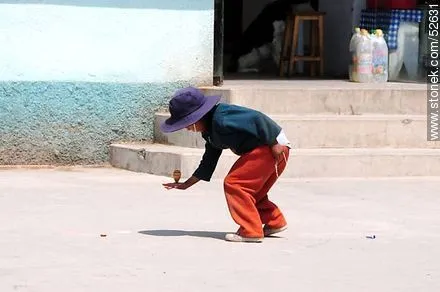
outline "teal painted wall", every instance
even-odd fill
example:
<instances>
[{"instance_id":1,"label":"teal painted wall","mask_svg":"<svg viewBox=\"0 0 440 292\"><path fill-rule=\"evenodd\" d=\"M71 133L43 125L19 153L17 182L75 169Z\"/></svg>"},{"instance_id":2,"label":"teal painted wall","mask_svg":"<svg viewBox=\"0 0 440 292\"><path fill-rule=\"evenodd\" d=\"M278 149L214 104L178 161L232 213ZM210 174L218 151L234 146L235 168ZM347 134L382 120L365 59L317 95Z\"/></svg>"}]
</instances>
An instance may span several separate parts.
<instances>
[{"instance_id":1,"label":"teal painted wall","mask_svg":"<svg viewBox=\"0 0 440 292\"><path fill-rule=\"evenodd\" d=\"M151 141L153 137L153 125L154 113L165 106L173 92L178 88L189 85L210 85L212 81L213 43L213 0L194 0L174 1L168 0L136 1L97 1L63 0L39 1L0 1L0 95L0 164L93 164L107 162L108 144L118 141Z\"/></svg>"},{"instance_id":2,"label":"teal painted wall","mask_svg":"<svg viewBox=\"0 0 440 292\"><path fill-rule=\"evenodd\" d=\"M185 82L167 83L146 83L128 84L106 83L64 82L0 82L0 164L95 164L107 161L108 144L115 141L149 141L153 136L153 119L155 111L166 105L166 100L176 88L187 85Z\"/></svg>"}]
</instances>

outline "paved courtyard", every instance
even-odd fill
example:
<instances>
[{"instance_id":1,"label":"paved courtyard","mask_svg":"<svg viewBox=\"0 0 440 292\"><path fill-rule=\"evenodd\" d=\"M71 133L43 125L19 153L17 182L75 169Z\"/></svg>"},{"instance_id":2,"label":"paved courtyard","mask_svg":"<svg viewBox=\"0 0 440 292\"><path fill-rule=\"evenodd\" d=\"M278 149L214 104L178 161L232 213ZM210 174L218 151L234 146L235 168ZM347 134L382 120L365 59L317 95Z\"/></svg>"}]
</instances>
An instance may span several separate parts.
<instances>
[{"instance_id":1,"label":"paved courtyard","mask_svg":"<svg viewBox=\"0 0 440 292\"><path fill-rule=\"evenodd\" d=\"M283 209L291 227L278 238L267 238L262 244L238 244L223 241L224 233L237 230L229 216L222 191L222 182L202 183L187 191L165 190L160 185L170 179L108 168L96 169L75 168L70 169L26 170L0 170L0 291L65 292L150 291L154 292L167 291L295 291L376 292L407 291L440 292L440 180L428 179L281 181L272 190L272 199Z\"/></svg>"}]
</instances>

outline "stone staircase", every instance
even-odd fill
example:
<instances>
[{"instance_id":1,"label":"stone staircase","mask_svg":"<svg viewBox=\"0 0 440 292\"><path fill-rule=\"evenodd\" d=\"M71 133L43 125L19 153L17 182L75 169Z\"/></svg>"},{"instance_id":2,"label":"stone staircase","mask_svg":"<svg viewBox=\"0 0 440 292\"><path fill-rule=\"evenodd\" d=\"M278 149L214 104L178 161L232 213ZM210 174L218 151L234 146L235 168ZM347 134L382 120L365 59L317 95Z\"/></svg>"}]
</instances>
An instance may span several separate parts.
<instances>
[{"instance_id":1,"label":"stone staircase","mask_svg":"<svg viewBox=\"0 0 440 292\"><path fill-rule=\"evenodd\" d=\"M283 176L284 178L339 177L435 176L440 176L440 144L426 141L426 85L390 83L378 85L370 84L356 84L343 81L237 81L227 83L222 87L210 87L202 89L209 95L222 95L222 102L232 103L257 109L269 115L282 126L295 148L291 153L290 162ZM190 176L199 164L204 149L204 141L199 135L186 130L166 135L162 134L159 129L160 122L169 117L169 113L156 113L155 118L155 131L154 144L113 144L110 148L111 166L141 172L169 176L174 169L180 169L185 177ZM224 151L213 178L223 178L238 157L228 151Z\"/></svg>"}]
</instances>

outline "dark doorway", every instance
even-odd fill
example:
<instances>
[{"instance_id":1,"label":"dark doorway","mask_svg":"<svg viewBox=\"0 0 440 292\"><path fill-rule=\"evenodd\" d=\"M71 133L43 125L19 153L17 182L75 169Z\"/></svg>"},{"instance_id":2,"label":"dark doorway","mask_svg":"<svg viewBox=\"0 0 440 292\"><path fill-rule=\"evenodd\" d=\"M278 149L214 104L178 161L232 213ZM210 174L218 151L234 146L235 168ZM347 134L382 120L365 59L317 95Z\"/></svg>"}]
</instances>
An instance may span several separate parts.
<instances>
[{"instance_id":1,"label":"dark doorway","mask_svg":"<svg viewBox=\"0 0 440 292\"><path fill-rule=\"evenodd\" d=\"M242 33L243 27L243 0L224 0L224 53L226 54L230 53L232 45L235 42L239 39Z\"/></svg>"},{"instance_id":2,"label":"dark doorway","mask_svg":"<svg viewBox=\"0 0 440 292\"><path fill-rule=\"evenodd\" d=\"M246 7L243 2L243 0L215 0L215 34L214 38L215 42L214 57L214 85L222 85L225 73L227 76L228 57L232 53L232 49L235 43L239 41L243 34L243 16L246 11ZM311 0L310 3L315 10L319 10L319 0Z\"/></svg>"}]
</instances>

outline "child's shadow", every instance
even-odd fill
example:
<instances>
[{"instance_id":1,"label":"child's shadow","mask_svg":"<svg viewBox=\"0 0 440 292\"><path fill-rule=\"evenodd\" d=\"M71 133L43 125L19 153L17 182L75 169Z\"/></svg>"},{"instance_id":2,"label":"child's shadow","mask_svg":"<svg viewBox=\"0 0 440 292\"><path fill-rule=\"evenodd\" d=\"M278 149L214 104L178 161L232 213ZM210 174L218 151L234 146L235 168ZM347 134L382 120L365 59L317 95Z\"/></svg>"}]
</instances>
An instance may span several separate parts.
<instances>
[{"instance_id":1,"label":"child's shadow","mask_svg":"<svg viewBox=\"0 0 440 292\"><path fill-rule=\"evenodd\" d=\"M215 239L224 240L226 233L222 232L200 231L195 231L173 230L145 230L143 231L139 231L138 233L146 235L155 236L168 237L172 237L187 236L205 238L211 238Z\"/></svg>"}]
</instances>

